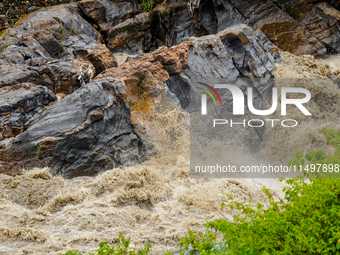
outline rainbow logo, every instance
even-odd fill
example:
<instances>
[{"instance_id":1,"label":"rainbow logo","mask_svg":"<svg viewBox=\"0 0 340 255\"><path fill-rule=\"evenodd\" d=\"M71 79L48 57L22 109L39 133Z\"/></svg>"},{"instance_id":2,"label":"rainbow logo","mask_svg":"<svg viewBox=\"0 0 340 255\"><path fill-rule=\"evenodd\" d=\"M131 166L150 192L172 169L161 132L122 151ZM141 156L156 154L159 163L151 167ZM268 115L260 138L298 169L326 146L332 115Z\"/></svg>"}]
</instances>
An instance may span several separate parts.
<instances>
[{"instance_id":1,"label":"rainbow logo","mask_svg":"<svg viewBox=\"0 0 340 255\"><path fill-rule=\"evenodd\" d=\"M214 92L214 93L217 97L222 107L222 102L220 97L216 90L213 87L209 85L204 83L198 82L200 84L205 86L210 89L210 90ZM213 100L216 106L217 106L217 103L214 97L211 92L206 89L202 88L197 88L200 89L206 92Z\"/></svg>"}]
</instances>

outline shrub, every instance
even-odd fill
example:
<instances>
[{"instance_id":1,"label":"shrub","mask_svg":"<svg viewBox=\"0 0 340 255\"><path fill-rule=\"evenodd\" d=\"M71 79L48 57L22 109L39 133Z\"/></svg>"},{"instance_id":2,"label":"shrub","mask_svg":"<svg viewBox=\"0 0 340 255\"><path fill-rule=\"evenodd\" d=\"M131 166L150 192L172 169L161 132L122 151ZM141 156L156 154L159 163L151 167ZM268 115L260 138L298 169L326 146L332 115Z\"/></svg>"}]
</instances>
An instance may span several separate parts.
<instances>
[{"instance_id":1,"label":"shrub","mask_svg":"<svg viewBox=\"0 0 340 255\"><path fill-rule=\"evenodd\" d=\"M144 249L140 250L136 253L135 248L130 247L130 240L125 239L124 235L119 235L120 242L119 242L114 246L110 247L107 242L100 242L99 244L99 248L96 253L89 253L89 255L148 255L151 247L151 245L149 244L144 245ZM82 255L82 253L77 250L72 250L74 251L68 251L67 253L63 254L59 253L58 255Z\"/></svg>"},{"instance_id":2,"label":"shrub","mask_svg":"<svg viewBox=\"0 0 340 255\"><path fill-rule=\"evenodd\" d=\"M192 255L197 251L202 255L207 254L238 254L242 255L271 254L340 254L340 180L335 178L311 178L307 184L302 176L294 179L285 180L289 185L283 189L288 203L275 201L267 188L262 190L267 196L271 205L266 209L260 204L253 206L236 201L229 195L228 196L231 201L228 205L222 204L222 208L226 206L232 209L237 209L239 213L234 216L234 224L224 219L206 223L207 230L205 234L189 230L189 235L181 240L181 250L191 250ZM325 136L330 145L336 149L334 156L329 156L322 150L312 151L305 154L301 151L296 152L292 164L298 165L303 164L307 161L316 164L340 164L340 133L333 130L323 130ZM213 231L221 233L223 237L223 242L217 243ZM314 170L313 177L321 177L323 173L316 175ZM306 170L306 174L311 173Z\"/></svg>"},{"instance_id":3,"label":"shrub","mask_svg":"<svg viewBox=\"0 0 340 255\"><path fill-rule=\"evenodd\" d=\"M237 209L240 213L234 216L234 223L231 223L224 219L206 223L208 229L205 234L201 233L197 234L193 231L189 229L189 235L183 238L181 242L181 250L188 250L192 246L191 254L195 254L194 251L199 251L201 255L208 254L238 254L243 255L268 254L340 254L340 179L312 179L310 184L307 184L302 177L285 181L291 186L284 189L286 198L291 203L275 202L268 189L263 189L270 201L270 208L264 209L262 205L258 204L256 208L234 200L229 196L231 202L228 206L232 209ZM223 235L223 242L216 246L211 245L217 242L212 230L219 232ZM222 251L216 251L215 247L220 247ZM222 207L227 205L223 204Z\"/></svg>"},{"instance_id":4,"label":"shrub","mask_svg":"<svg viewBox=\"0 0 340 255\"><path fill-rule=\"evenodd\" d=\"M327 140L329 145L335 148L335 152L332 156L327 155L323 149L319 149L314 151L309 152L304 155L302 151L300 150L293 154L294 160L289 163L299 169L303 170L304 175L311 178L316 177L316 178L323 177L333 178L340 177L340 132L335 131L332 129L328 130L324 128L323 133Z\"/></svg>"}]
</instances>

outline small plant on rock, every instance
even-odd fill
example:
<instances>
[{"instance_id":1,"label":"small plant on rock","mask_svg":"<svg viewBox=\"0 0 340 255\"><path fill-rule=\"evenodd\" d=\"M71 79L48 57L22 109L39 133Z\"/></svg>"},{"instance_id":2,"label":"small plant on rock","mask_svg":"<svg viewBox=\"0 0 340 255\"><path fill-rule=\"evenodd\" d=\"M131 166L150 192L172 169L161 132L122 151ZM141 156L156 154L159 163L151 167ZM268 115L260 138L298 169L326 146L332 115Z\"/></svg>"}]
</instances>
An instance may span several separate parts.
<instances>
[{"instance_id":1,"label":"small plant on rock","mask_svg":"<svg viewBox=\"0 0 340 255\"><path fill-rule=\"evenodd\" d=\"M149 12L152 8L154 4L154 1L152 0L142 0L142 2L140 4L143 9L147 12Z\"/></svg>"}]
</instances>

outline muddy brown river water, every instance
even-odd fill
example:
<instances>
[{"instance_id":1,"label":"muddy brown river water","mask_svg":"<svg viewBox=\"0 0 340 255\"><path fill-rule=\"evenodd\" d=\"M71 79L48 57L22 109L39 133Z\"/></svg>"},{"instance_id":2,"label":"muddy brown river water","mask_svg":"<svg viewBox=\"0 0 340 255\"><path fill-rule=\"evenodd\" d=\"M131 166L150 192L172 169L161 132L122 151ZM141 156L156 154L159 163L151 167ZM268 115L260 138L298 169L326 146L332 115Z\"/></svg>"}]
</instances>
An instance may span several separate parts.
<instances>
[{"instance_id":1,"label":"muddy brown river water","mask_svg":"<svg viewBox=\"0 0 340 255\"><path fill-rule=\"evenodd\" d=\"M280 184L275 180L225 179L190 179L189 138L185 123L176 121L185 113L174 110L161 120L164 126L170 129L175 125L182 125L182 135L173 143L162 143L158 145L162 153L140 165L111 170L94 177L81 177L68 180L49 174L48 169L32 169L23 175L14 177L0 174L0 254L54 254L72 249L77 249L87 254L96 250L100 241L116 242L119 234L123 234L132 241L132 245L141 249L145 243L150 243L152 247L151 254L162 254L176 251L179 240L187 233L188 228L202 230L204 222L225 217L231 220L234 212L220 207L222 202L228 202L227 193L242 201L248 201L251 197L253 203L266 203L266 197L258 190L261 182L275 191L278 197L282 196ZM324 117L304 122L289 139L283 129L272 129L267 134L262 151L257 154L262 157L269 157L277 161L289 156L299 148L309 150L323 147L328 153L332 152L321 132L323 128L332 127L339 130L340 93L337 85L331 81L327 84L311 83L301 85L319 93L322 100L321 106L312 102L311 108L314 113L321 112ZM282 53L283 63L277 66L275 77L314 78L336 78L339 74L340 56L325 60L314 60L311 56L296 57L287 53ZM241 160L235 157L235 161Z\"/></svg>"}]
</instances>

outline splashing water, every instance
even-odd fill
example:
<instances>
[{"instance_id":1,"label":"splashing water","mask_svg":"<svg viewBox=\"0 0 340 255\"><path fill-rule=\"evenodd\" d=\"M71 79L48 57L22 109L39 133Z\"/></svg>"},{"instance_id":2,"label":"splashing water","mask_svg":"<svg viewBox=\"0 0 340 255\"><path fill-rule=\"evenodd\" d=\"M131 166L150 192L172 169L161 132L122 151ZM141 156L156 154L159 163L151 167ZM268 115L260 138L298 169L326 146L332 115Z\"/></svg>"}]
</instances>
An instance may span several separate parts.
<instances>
[{"instance_id":1,"label":"splashing water","mask_svg":"<svg viewBox=\"0 0 340 255\"><path fill-rule=\"evenodd\" d=\"M235 212L227 209L220 210L221 202L228 202L227 193L244 202L252 198L254 203L267 203L266 197L258 190L258 185L250 179L190 179L188 115L175 107L143 118L144 126L153 128L155 146L160 153L142 164L132 167L126 167L105 172L96 177L82 177L66 180L58 176L51 176L47 169L34 169L19 176L0 175L0 254L53 254L71 249L78 249L85 254L96 251L99 241L117 242L118 234L124 234L136 248L142 248L143 244L149 243L153 246L151 254L162 254L175 251L180 238L186 234L188 228L199 230L203 230L203 223L224 217L230 220ZM339 124L338 102L340 95L336 80L340 73L339 65L340 57L334 57L327 60L316 60L310 56L297 57L288 53L282 53L283 63L277 66L275 76L279 78L326 78L335 81L322 84L309 82L301 85L319 92L323 103L319 108L316 102L311 102L312 112L323 112L325 118L330 119ZM263 147L259 154L280 162L279 154L286 159L299 148L307 150L322 148L331 153L321 130L333 123L315 119L305 122L288 140L284 129L272 129L267 132ZM269 185L275 183L268 179L262 183ZM142 119L139 113L134 113L136 119ZM273 189L279 190L282 186L272 186ZM329 107L335 107L330 110L324 110Z\"/></svg>"}]
</instances>

